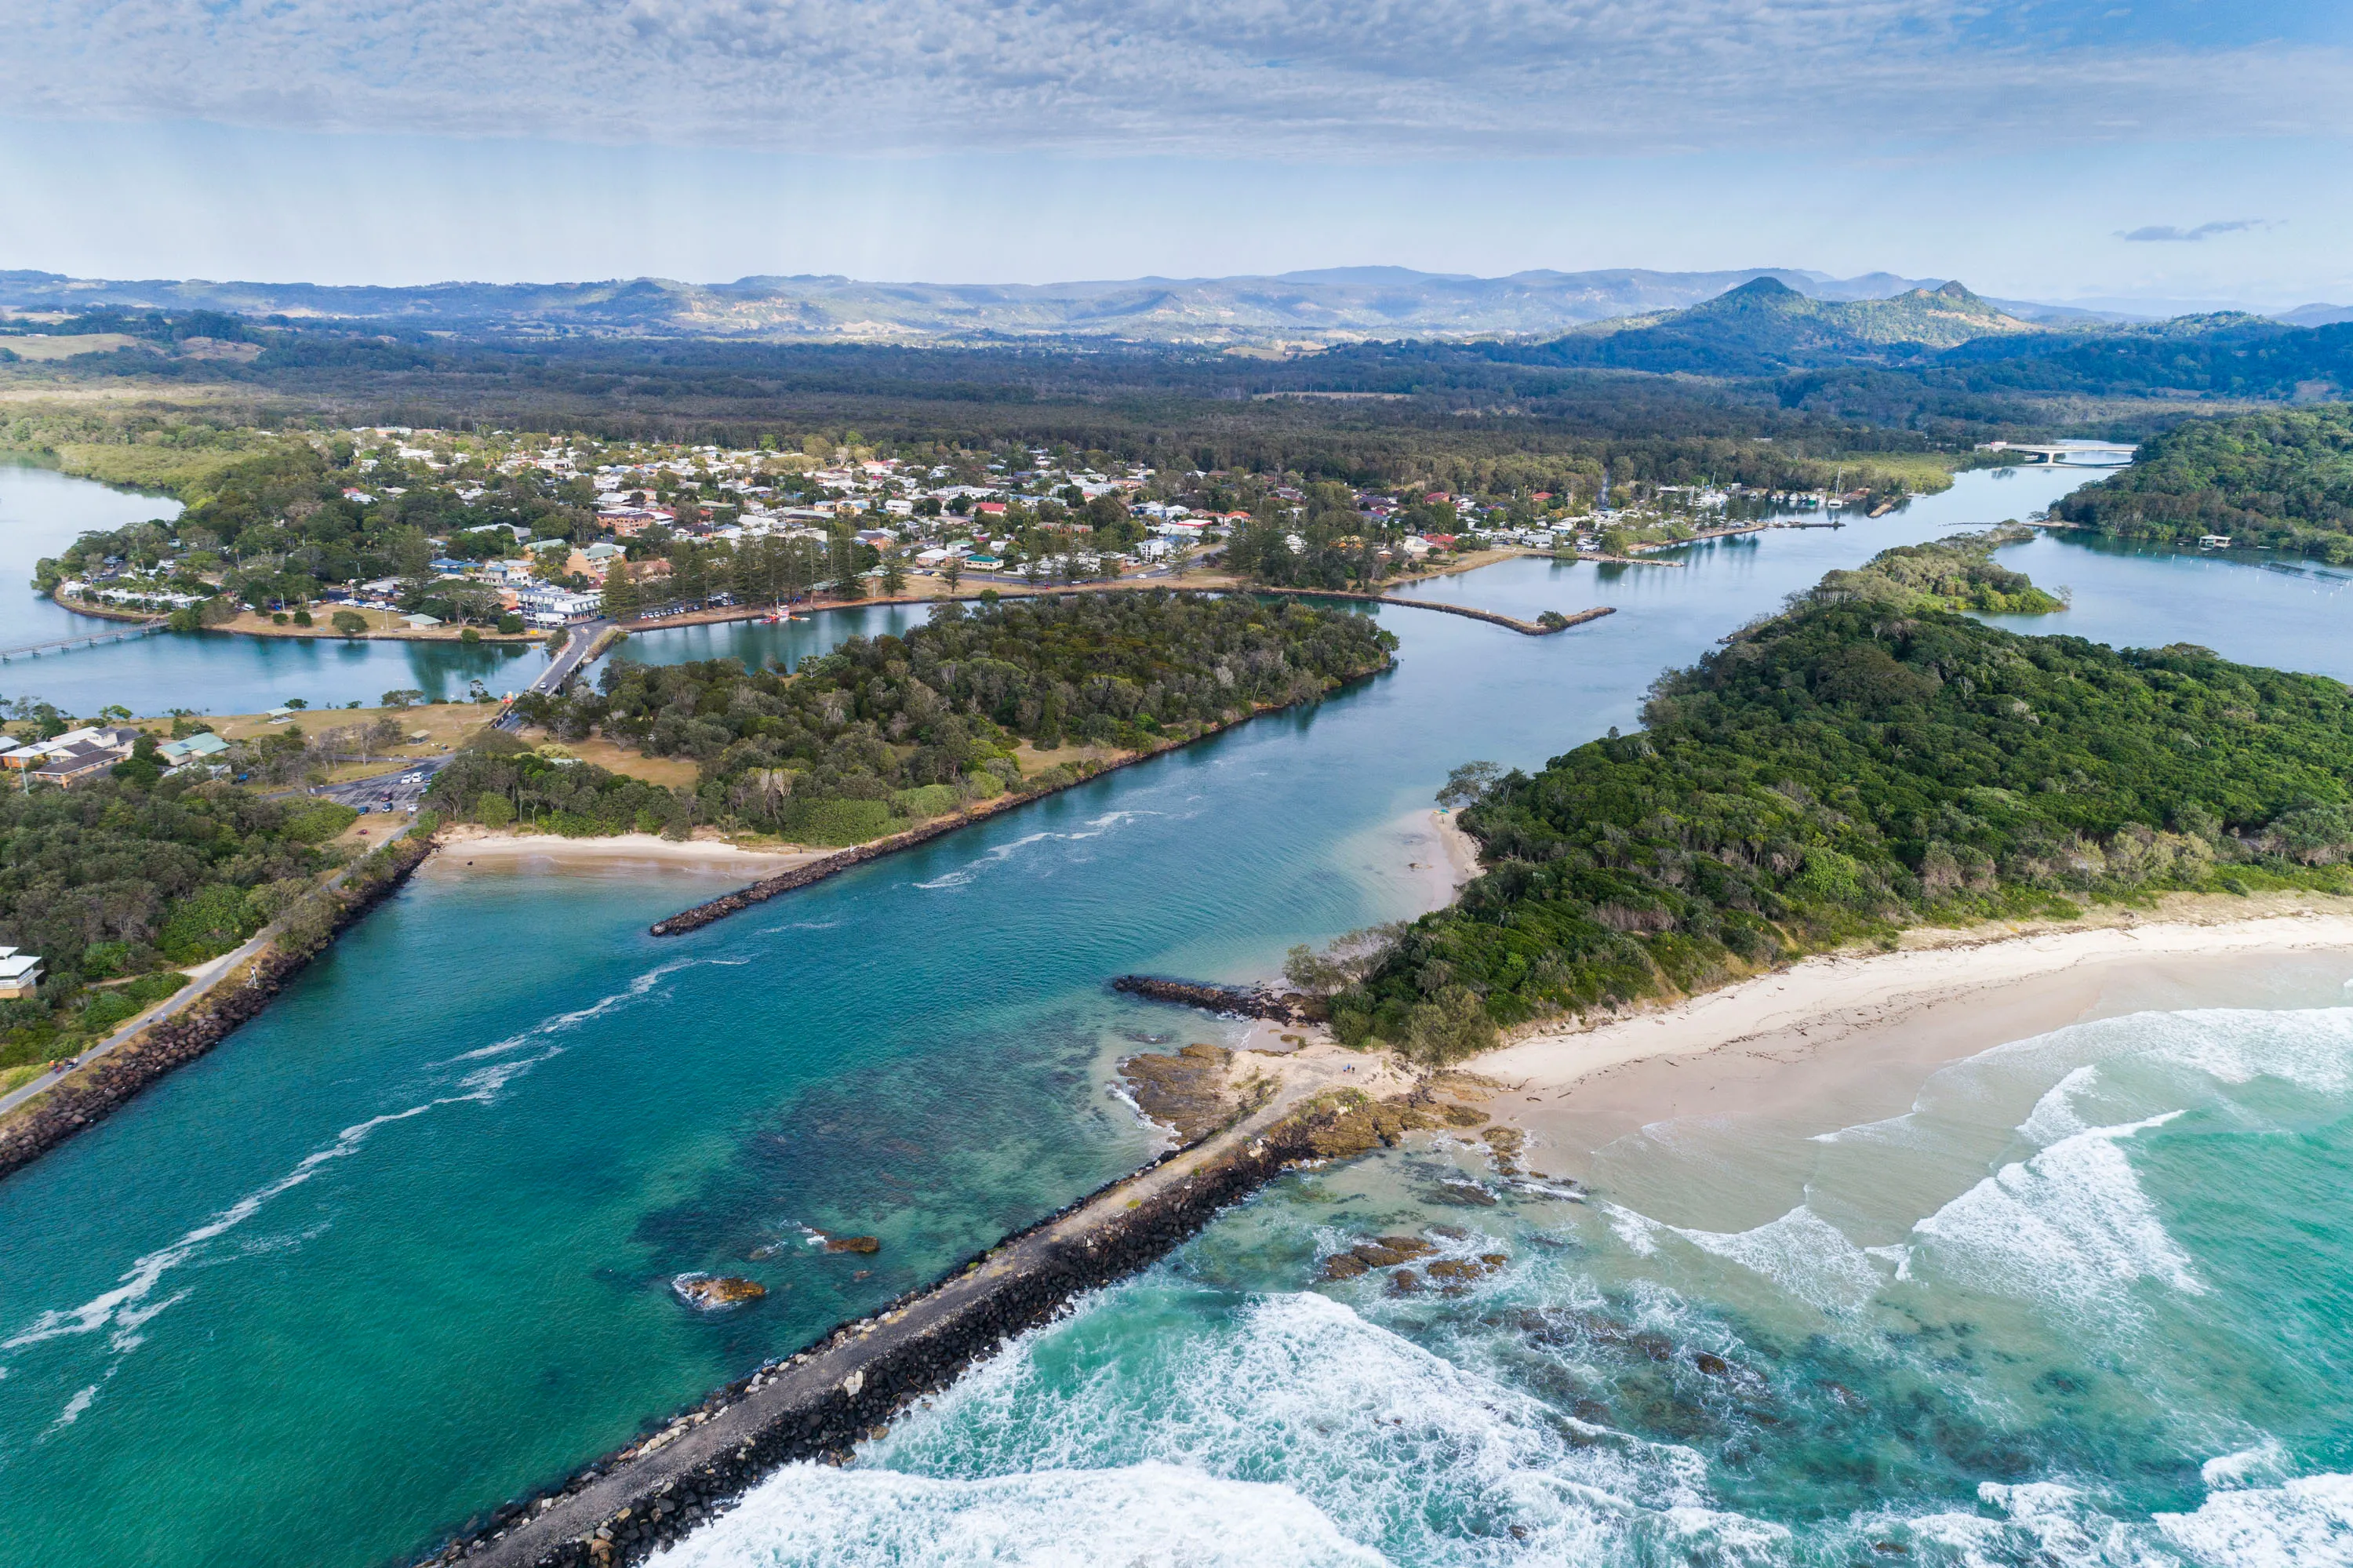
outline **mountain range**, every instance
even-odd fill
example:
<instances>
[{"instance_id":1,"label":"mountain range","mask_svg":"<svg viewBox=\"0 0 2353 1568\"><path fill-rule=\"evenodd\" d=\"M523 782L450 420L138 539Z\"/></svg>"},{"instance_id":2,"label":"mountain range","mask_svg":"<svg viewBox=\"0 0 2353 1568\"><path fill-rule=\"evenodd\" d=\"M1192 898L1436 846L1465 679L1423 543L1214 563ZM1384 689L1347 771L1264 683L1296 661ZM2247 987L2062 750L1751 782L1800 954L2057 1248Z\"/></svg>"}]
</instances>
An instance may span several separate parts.
<instances>
[{"instance_id":1,"label":"mountain range","mask_svg":"<svg viewBox=\"0 0 2353 1568\"><path fill-rule=\"evenodd\" d=\"M185 280L103 281L37 271L0 271L0 310L81 312L101 306L174 312L198 310L436 330L889 342L1058 337L1233 345L1407 338L1548 337L1602 322L1636 317L1628 326L1647 329L1661 313L1694 306L1760 281L1824 306L1888 301L1937 288L1944 281L1906 279L1883 272L1841 279L1806 270L1525 271L1497 279L1369 266L1220 279L1145 279L1032 285L867 282L839 276L747 277L731 283L697 284L654 279L545 284L448 282L405 288ZM2025 302L1983 302L2009 320L2079 323L2120 318Z\"/></svg>"}]
</instances>

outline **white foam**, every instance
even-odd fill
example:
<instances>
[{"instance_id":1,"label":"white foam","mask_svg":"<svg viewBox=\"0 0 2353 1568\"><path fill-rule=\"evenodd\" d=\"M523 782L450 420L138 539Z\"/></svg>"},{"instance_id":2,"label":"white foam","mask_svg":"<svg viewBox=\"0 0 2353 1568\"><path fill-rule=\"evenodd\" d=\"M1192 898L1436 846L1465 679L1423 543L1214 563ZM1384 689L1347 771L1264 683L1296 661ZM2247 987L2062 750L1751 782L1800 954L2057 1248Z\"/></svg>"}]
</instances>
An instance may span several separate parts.
<instances>
[{"instance_id":1,"label":"white foam","mask_svg":"<svg viewBox=\"0 0 2353 1568\"><path fill-rule=\"evenodd\" d=\"M601 998L587 1006L552 1016L531 1028L489 1045L467 1052L437 1065L482 1059L503 1054L527 1046L548 1036L567 1032L649 994L664 978L702 962L717 962L722 960L681 959L667 962L632 979L623 989Z\"/></svg>"},{"instance_id":2,"label":"white foam","mask_svg":"<svg viewBox=\"0 0 2353 1568\"><path fill-rule=\"evenodd\" d=\"M2340 1568L2353 1562L2353 1476L2326 1474L2291 1480L2279 1487L2214 1492L2193 1514L2156 1514L2155 1522L2165 1538L2203 1568Z\"/></svg>"},{"instance_id":3,"label":"white foam","mask_svg":"<svg viewBox=\"0 0 2353 1568\"><path fill-rule=\"evenodd\" d=\"M1236 1480L1278 1482L1313 1500L1344 1535L1415 1564L1461 1558L1464 1540L1446 1520L1472 1515L1518 1524L1529 1561L1601 1561L1636 1536L1662 1542L1696 1531L1732 1540L1735 1516L1713 1517L1704 1459L1687 1448L1623 1437L1564 1418L1531 1395L1441 1358L1319 1293L1262 1297L1232 1312L1177 1316L1151 1297L1172 1287L1148 1278L1092 1300L1076 1321L1032 1335L967 1376L932 1407L907 1417L866 1456L895 1469L971 1477L1161 1463L1184 1466ZM1073 1352L1089 1360L1106 1334L1135 1347L1091 1373L1069 1364ZM1172 1335L1171 1323L1190 1320L1197 1331Z\"/></svg>"},{"instance_id":4,"label":"white foam","mask_svg":"<svg viewBox=\"0 0 2353 1568\"><path fill-rule=\"evenodd\" d=\"M2278 1480L2285 1475L2288 1467L2286 1454L2276 1438L2267 1437L2261 1444L2207 1460L2200 1467L2200 1480L2211 1490L2232 1489L2250 1486L2260 1480Z\"/></svg>"},{"instance_id":5,"label":"white foam","mask_svg":"<svg viewBox=\"0 0 2353 1568\"><path fill-rule=\"evenodd\" d=\"M2062 1139L2026 1160L2009 1164L1915 1225L1915 1276L1926 1266L1968 1287L2033 1301L2063 1313L2103 1305L2112 1312L2124 1308L2132 1285L2149 1279L2188 1295L2205 1292L2187 1255L2166 1231L2121 1146L2128 1139L2183 1114L2172 1112L2121 1126L2088 1129Z\"/></svg>"},{"instance_id":6,"label":"white foam","mask_svg":"<svg viewBox=\"0 0 2353 1568\"><path fill-rule=\"evenodd\" d=\"M883 1471L796 1465L765 1483L721 1520L652 1560L667 1568L862 1568L869 1564L1018 1563L1041 1568L1219 1568L1282 1563L1318 1568L1387 1564L1388 1558L1345 1538L1327 1517L1289 1488L1216 1478L1174 1465L1149 1461L1130 1467L1049 1471L976 1479L943 1479Z\"/></svg>"},{"instance_id":7,"label":"white foam","mask_svg":"<svg viewBox=\"0 0 2353 1568\"><path fill-rule=\"evenodd\" d=\"M1866 1252L1802 1202L1777 1219L1742 1233L1715 1233L1672 1227L1676 1233L1710 1254L1731 1260L1767 1279L1788 1295L1827 1311L1852 1311L1873 1300L1888 1277Z\"/></svg>"}]
</instances>

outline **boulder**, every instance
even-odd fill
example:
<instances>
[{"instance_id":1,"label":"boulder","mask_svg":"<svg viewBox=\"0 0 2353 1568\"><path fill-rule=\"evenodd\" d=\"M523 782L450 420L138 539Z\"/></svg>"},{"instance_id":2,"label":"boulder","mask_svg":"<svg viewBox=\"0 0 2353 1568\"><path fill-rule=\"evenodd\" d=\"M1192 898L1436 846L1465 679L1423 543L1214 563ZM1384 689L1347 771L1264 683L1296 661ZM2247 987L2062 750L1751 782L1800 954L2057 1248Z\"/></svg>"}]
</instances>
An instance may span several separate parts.
<instances>
[{"instance_id":1,"label":"boulder","mask_svg":"<svg viewBox=\"0 0 2353 1568\"><path fill-rule=\"evenodd\" d=\"M754 1281L739 1277L685 1275L672 1280L672 1288L689 1305L702 1310L716 1310L730 1308L762 1298L766 1294L765 1287Z\"/></svg>"}]
</instances>

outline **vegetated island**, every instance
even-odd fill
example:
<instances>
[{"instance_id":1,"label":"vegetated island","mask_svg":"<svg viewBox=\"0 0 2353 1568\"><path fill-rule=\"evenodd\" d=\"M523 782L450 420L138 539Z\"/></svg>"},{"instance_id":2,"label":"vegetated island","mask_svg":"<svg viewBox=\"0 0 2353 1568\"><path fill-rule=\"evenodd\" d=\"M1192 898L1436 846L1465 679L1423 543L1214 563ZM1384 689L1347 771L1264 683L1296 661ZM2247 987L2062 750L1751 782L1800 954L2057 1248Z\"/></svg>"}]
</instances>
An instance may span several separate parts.
<instances>
[{"instance_id":1,"label":"vegetated island","mask_svg":"<svg viewBox=\"0 0 2353 1568\"><path fill-rule=\"evenodd\" d=\"M438 775L427 802L448 818L577 839L655 831L683 841L699 824L806 845L895 848L1004 805L1070 786L1112 767L1198 738L1260 713L1312 701L1389 666L1398 640L1368 616L1308 603L1159 590L937 607L929 623L896 636L854 637L788 674L726 660L655 667L615 660L592 687L559 696L528 694L514 705L529 727L551 737L535 749L511 736L485 736ZM691 761L695 781L669 787L621 770L656 758ZM786 874L798 885L856 861L844 858ZM593 748L614 766L586 759Z\"/></svg>"},{"instance_id":2,"label":"vegetated island","mask_svg":"<svg viewBox=\"0 0 2353 1568\"><path fill-rule=\"evenodd\" d=\"M1424 1063L1454 1061L1494 1044L1504 1029L1609 1014L1642 1000L1694 995L1801 956L1860 943L1891 945L1905 927L2082 916L2082 901L2150 903L2161 892L2353 891L2353 694L2335 680L2235 664L2194 645L2119 651L2066 636L2027 637L1988 628L1943 606L1986 590L2015 601L2022 587L1969 580L1978 546L1950 543L1886 554L1861 572L1834 574L1784 612L1653 685L1643 730L1578 746L1531 775L1472 764L1452 784L1487 869L1451 907L1317 956L1295 953L1293 977L1325 992L1333 1029L1348 1044L1388 1044Z\"/></svg>"},{"instance_id":3,"label":"vegetated island","mask_svg":"<svg viewBox=\"0 0 2353 1568\"><path fill-rule=\"evenodd\" d=\"M2051 508L2052 519L2123 538L2189 546L2207 536L2226 535L2233 545L2315 556L2337 565L2353 565L2353 406L2341 403L2308 408L2270 410L2237 417L2186 422L2144 441L2132 466L2061 500Z\"/></svg>"}]
</instances>

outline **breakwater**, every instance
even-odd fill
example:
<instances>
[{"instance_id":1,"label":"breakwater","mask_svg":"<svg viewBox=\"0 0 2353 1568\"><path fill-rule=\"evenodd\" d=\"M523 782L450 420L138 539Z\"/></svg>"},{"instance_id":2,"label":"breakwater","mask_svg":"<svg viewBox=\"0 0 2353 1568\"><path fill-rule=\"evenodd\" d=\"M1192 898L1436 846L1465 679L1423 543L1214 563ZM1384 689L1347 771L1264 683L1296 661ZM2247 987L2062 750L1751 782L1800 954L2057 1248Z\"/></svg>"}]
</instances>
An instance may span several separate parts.
<instances>
[{"instance_id":1,"label":"breakwater","mask_svg":"<svg viewBox=\"0 0 2353 1568\"><path fill-rule=\"evenodd\" d=\"M1147 1000L1203 1009L1210 1012L1294 1023L1313 1022L1301 999L1260 988L1240 988L1132 974L1116 977L1110 984L1114 991L1138 996Z\"/></svg>"},{"instance_id":2,"label":"breakwater","mask_svg":"<svg viewBox=\"0 0 2353 1568\"><path fill-rule=\"evenodd\" d=\"M1009 792L964 811L797 866L654 923L648 930L654 937L681 936L788 892L808 886L883 856L922 844L977 821L1219 733L1237 724L1293 705L1265 706L1240 720L1206 726L1190 736L1170 739L1128 755L1089 765L1087 770L1063 783ZM1394 660L1350 678L1345 685L1393 667Z\"/></svg>"},{"instance_id":3,"label":"breakwater","mask_svg":"<svg viewBox=\"0 0 2353 1568\"><path fill-rule=\"evenodd\" d=\"M223 976L186 1011L149 1026L142 1034L93 1065L70 1075L0 1127L0 1178L10 1174L111 1114L163 1076L206 1054L262 1011L339 933L400 886L434 849L430 839L417 836L387 845L355 866L341 885L311 895L330 900L332 906L307 938L287 938L270 945L240 969Z\"/></svg>"},{"instance_id":4,"label":"breakwater","mask_svg":"<svg viewBox=\"0 0 2353 1568\"><path fill-rule=\"evenodd\" d=\"M1547 636L1616 612L1616 606L1594 606L1569 615L1555 616L1551 621L1532 621L1466 605L1371 593L1335 590L1270 588L1253 586L1235 590L1256 595L1337 599L1381 604L1431 610L1496 624L1530 636Z\"/></svg>"},{"instance_id":5,"label":"breakwater","mask_svg":"<svg viewBox=\"0 0 2353 1568\"><path fill-rule=\"evenodd\" d=\"M956 1266L935 1281L719 1390L649 1437L580 1471L560 1487L503 1506L482 1531L453 1540L427 1562L486 1563L491 1568L604 1568L640 1561L713 1516L780 1466L809 1460L839 1464L913 1401L939 1390L1018 1334L1049 1320L1078 1294L1107 1285L1155 1261L1198 1233L1219 1213L1300 1160L1359 1152L1429 1118L1347 1095L1332 1102L1274 1103L1113 1183Z\"/></svg>"}]
</instances>

